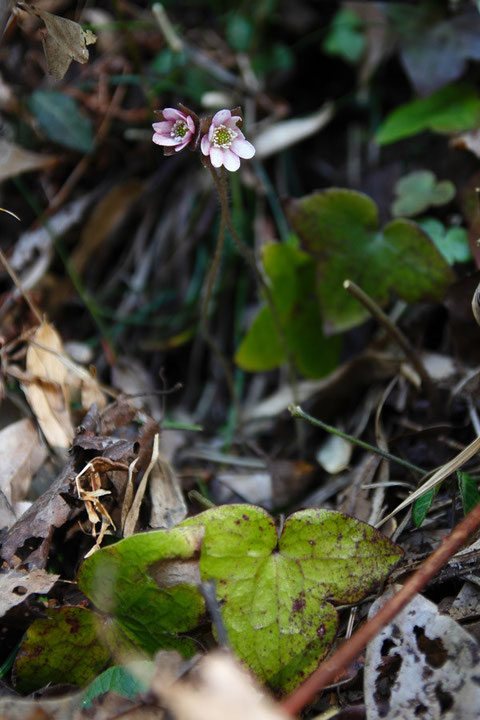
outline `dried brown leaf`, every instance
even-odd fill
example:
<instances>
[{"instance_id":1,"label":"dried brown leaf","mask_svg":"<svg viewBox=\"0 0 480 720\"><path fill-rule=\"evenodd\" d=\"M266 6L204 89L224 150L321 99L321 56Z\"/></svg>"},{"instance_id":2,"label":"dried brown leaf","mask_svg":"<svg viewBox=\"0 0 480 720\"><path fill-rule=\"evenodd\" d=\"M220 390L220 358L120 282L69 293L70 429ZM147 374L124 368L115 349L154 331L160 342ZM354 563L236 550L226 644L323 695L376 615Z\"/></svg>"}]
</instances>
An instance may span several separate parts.
<instances>
[{"instance_id":1,"label":"dried brown leaf","mask_svg":"<svg viewBox=\"0 0 480 720\"><path fill-rule=\"evenodd\" d=\"M51 167L58 162L58 157L51 155L44 155L27 150L5 139L0 139L0 182L25 172L45 169Z\"/></svg>"},{"instance_id":2,"label":"dried brown leaf","mask_svg":"<svg viewBox=\"0 0 480 720\"><path fill-rule=\"evenodd\" d=\"M83 64L87 62L90 56L86 46L96 42L96 37L90 30L84 31L78 23L34 7L22 4L22 9L38 16L44 22L46 30L42 37L43 47L47 63L47 71L59 81L63 78L69 67L72 60Z\"/></svg>"},{"instance_id":3,"label":"dried brown leaf","mask_svg":"<svg viewBox=\"0 0 480 720\"><path fill-rule=\"evenodd\" d=\"M60 337L52 325L44 322L37 330L31 339L27 353L26 366L27 370L37 377L34 383L23 384L22 388L42 430L49 444L53 447L66 449L71 445L74 434L68 408L68 398L66 388L67 368L58 356L66 357Z\"/></svg>"},{"instance_id":4,"label":"dried brown leaf","mask_svg":"<svg viewBox=\"0 0 480 720\"><path fill-rule=\"evenodd\" d=\"M60 576L45 571L41 569L35 569L30 572L15 570L8 570L0 572L0 617L2 617L13 607L21 603L30 595L35 593L44 594L48 593Z\"/></svg>"},{"instance_id":5,"label":"dried brown leaf","mask_svg":"<svg viewBox=\"0 0 480 720\"><path fill-rule=\"evenodd\" d=\"M8 564L14 565L20 562L18 558L22 557L22 562L28 562L30 567L44 568L48 558L51 536L54 528L61 527L72 513L72 509L63 497L74 493L74 481L76 473L72 462L68 462L60 475L43 495L34 502L9 530L2 541L1 556Z\"/></svg>"},{"instance_id":6,"label":"dried brown leaf","mask_svg":"<svg viewBox=\"0 0 480 720\"><path fill-rule=\"evenodd\" d=\"M159 688L161 696L170 711L172 711L176 720L223 720L227 717L231 720L284 720L288 717L265 695L259 689L253 679L239 663L226 653L216 652L207 656L200 662L196 671L194 682L178 682L170 686Z\"/></svg>"},{"instance_id":7,"label":"dried brown leaf","mask_svg":"<svg viewBox=\"0 0 480 720\"><path fill-rule=\"evenodd\" d=\"M0 488L10 503L24 500L30 486L32 476L44 462L48 454L45 446L41 441L34 423L29 417L8 425L0 431Z\"/></svg>"}]
</instances>

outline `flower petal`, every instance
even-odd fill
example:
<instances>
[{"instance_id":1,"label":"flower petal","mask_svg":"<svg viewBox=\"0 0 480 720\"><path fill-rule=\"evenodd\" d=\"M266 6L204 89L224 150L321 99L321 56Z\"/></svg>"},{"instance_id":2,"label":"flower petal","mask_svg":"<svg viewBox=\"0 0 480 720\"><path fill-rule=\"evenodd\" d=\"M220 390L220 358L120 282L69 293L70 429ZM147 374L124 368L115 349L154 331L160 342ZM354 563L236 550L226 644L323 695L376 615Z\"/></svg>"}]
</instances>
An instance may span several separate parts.
<instances>
[{"instance_id":1,"label":"flower petal","mask_svg":"<svg viewBox=\"0 0 480 720\"><path fill-rule=\"evenodd\" d=\"M164 108L162 111L163 117L164 115L165 120L171 120L175 121L177 120L181 120L186 122L186 116L181 112L173 108Z\"/></svg>"},{"instance_id":2,"label":"flower petal","mask_svg":"<svg viewBox=\"0 0 480 720\"><path fill-rule=\"evenodd\" d=\"M179 144L177 140L171 136L165 135L154 134L152 138L153 142L159 145L164 146L175 146Z\"/></svg>"},{"instance_id":3,"label":"flower petal","mask_svg":"<svg viewBox=\"0 0 480 720\"><path fill-rule=\"evenodd\" d=\"M232 143L231 148L239 157L246 159L252 158L255 154L255 148L248 140L236 138Z\"/></svg>"},{"instance_id":4,"label":"flower petal","mask_svg":"<svg viewBox=\"0 0 480 720\"><path fill-rule=\"evenodd\" d=\"M175 152L178 152L182 150L189 144L191 137L190 133L189 135L185 137L182 143L178 145L175 149Z\"/></svg>"},{"instance_id":5,"label":"flower petal","mask_svg":"<svg viewBox=\"0 0 480 720\"><path fill-rule=\"evenodd\" d=\"M194 133L195 131L195 124L192 117L190 116L186 116L186 120L188 128L191 133Z\"/></svg>"},{"instance_id":6,"label":"flower petal","mask_svg":"<svg viewBox=\"0 0 480 720\"><path fill-rule=\"evenodd\" d=\"M166 133L170 133L171 129L172 129L173 125L172 121L161 121L152 124L154 131L161 134Z\"/></svg>"},{"instance_id":7,"label":"flower petal","mask_svg":"<svg viewBox=\"0 0 480 720\"><path fill-rule=\"evenodd\" d=\"M207 135L204 135L201 140L201 149L203 154L205 155L209 155L211 146L212 143Z\"/></svg>"},{"instance_id":8,"label":"flower petal","mask_svg":"<svg viewBox=\"0 0 480 720\"><path fill-rule=\"evenodd\" d=\"M212 125L217 126L217 127L222 124L226 124L230 120L231 116L231 111L227 109L224 109L217 112L213 117L212 121Z\"/></svg>"},{"instance_id":9,"label":"flower petal","mask_svg":"<svg viewBox=\"0 0 480 720\"><path fill-rule=\"evenodd\" d=\"M240 128L236 127L238 121L242 120L241 116L231 116L224 124L228 127L234 129L238 132L240 132Z\"/></svg>"},{"instance_id":10,"label":"flower petal","mask_svg":"<svg viewBox=\"0 0 480 720\"><path fill-rule=\"evenodd\" d=\"M210 159L213 166L219 168L224 162L224 155L225 151L219 148L212 147L210 151Z\"/></svg>"},{"instance_id":11,"label":"flower petal","mask_svg":"<svg viewBox=\"0 0 480 720\"><path fill-rule=\"evenodd\" d=\"M238 156L233 152L229 149L225 149L223 152L223 163L226 169L233 172L239 169L240 165L240 160Z\"/></svg>"}]
</instances>

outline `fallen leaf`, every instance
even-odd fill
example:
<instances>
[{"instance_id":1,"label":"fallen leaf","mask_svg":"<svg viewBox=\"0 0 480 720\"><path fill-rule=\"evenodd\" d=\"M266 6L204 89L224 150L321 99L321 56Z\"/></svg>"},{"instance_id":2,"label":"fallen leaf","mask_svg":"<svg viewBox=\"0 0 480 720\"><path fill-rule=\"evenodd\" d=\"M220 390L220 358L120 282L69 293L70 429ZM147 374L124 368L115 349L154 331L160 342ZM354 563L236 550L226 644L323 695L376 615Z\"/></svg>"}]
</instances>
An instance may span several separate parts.
<instances>
[{"instance_id":1,"label":"fallen leaf","mask_svg":"<svg viewBox=\"0 0 480 720\"><path fill-rule=\"evenodd\" d=\"M32 151L26 150L19 146L14 144L3 138L0 141L0 182L25 172L29 172L49 168L56 164L59 158L52 155L44 155L36 153Z\"/></svg>"},{"instance_id":2,"label":"fallen leaf","mask_svg":"<svg viewBox=\"0 0 480 720\"><path fill-rule=\"evenodd\" d=\"M160 452L156 466L153 469L150 477L149 488L152 506L150 518L150 526L155 529L160 528L168 529L173 527L183 521L187 514L187 509L183 495L179 479L172 466Z\"/></svg>"},{"instance_id":3,"label":"fallen leaf","mask_svg":"<svg viewBox=\"0 0 480 720\"><path fill-rule=\"evenodd\" d=\"M38 432L33 421L29 418L25 418L3 428L0 432L0 487L9 502L13 503L24 500L30 486L32 476L41 466L48 455L47 449L40 439Z\"/></svg>"},{"instance_id":4,"label":"fallen leaf","mask_svg":"<svg viewBox=\"0 0 480 720\"><path fill-rule=\"evenodd\" d=\"M61 80L67 71L72 60L84 64L89 60L89 52L86 46L96 42L96 37L92 31L88 30L84 31L80 24L69 19L58 16L35 7L21 3L21 8L36 15L44 22L46 30L42 35L42 42L47 64L47 72L54 76L56 80Z\"/></svg>"},{"instance_id":5,"label":"fallen leaf","mask_svg":"<svg viewBox=\"0 0 480 720\"><path fill-rule=\"evenodd\" d=\"M0 572L0 617L2 617L13 607L23 602L31 595L36 593L41 594L47 594L51 589L60 576L41 569L35 569L29 572L21 570L5 570Z\"/></svg>"},{"instance_id":6,"label":"fallen leaf","mask_svg":"<svg viewBox=\"0 0 480 720\"><path fill-rule=\"evenodd\" d=\"M302 141L310 137L318 132L327 125L334 115L333 104L327 104L315 112L308 116L301 118L295 118L275 123L255 134L253 138L257 157L262 158L268 157Z\"/></svg>"},{"instance_id":7,"label":"fallen leaf","mask_svg":"<svg viewBox=\"0 0 480 720\"><path fill-rule=\"evenodd\" d=\"M177 720L240 720L287 720L287 717L256 684L253 679L237 661L225 652L214 652L203 658L195 670L194 680L180 681L172 685L160 686L157 691L160 697Z\"/></svg>"},{"instance_id":8,"label":"fallen leaf","mask_svg":"<svg viewBox=\"0 0 480 720\"><path fill-rule=\"evenodd\" d=\"M74 481L76 474L72 461L67 464L59 476L42 496L36 500L26 512L19 518L2 539L1 546L1 557L10 565L15 565L21 562L20 558L32 568L42 568L46 566L52 533L54 528L61 527L72 513L72 509L63 496L67 496L74 491Z\"/></svg>"},{"instance_id":9,"label":"fallen leaf","mask_svg":"<svg viewBox=\"0 0 480 720\"><path fill-rule=\"evenodd\" d=\"M236 653L262 682L266 683L276 692L282 694L292 690L315 668L333 644L338 626L337 612L332 604L357 602L382 582L401 557L403 551L372 527L342 514L325 510L308 510L295 513L286 520L279 537L273 518L261 508L249 505L232 505L213 508L185 521L180 527L203 527L205 532L200 558L200 570L203 581L214 580L228 639Z\"/></svg>"},{"instance_id":10,"label":"fallen leaf","mask_svg":"<svg viewBox=\"0 0 480 720\"><path fill-rule=\"evenodd\" d=\"M51 324L44 322L31 338L26 357L26 370L35 376L35 381L27 384L23 383L22 388L41 428L48 442L52 447L66 449L71 446L74 434L68 407L68 398L66 390L67 369L64 363L59 359L59 355L65 356L65 352L59 335Z\"/></svg>"},{"instance_id":11,"label":"fallen leaf","mask_svg":"<svg viewBox=\"0 0 480 720\"><path fill-rule=\"evenodd\" d=\"M435 604L418 594L367 646L364 687L368 717L381 717L385 720L417 720L422 716L437 720L477 720L480 701L480 689L478 675L478 666L480 662L480 647L470 634L447 615L440 614ZM386 604L393 591L389 591L373 603L368 617L372 617Z\"/></svg>"},{"instance_id":12,"label":"fallen leaf","mask_svg":"<svg viewBox=\"0 0 480 720\"><path fill-rule=\"evenodd\" d=\"M416 91L421 95L427 95L462 76L469 59L480 60L480 17L477 9L471 7L462 13L458 13L436 23L434 17L425 16L414 33L410 32L400 54L403 65ZM436 12L435 3L432 12ZM413 7L409 12L416 11Z\"/></svg>"},{"instance_id":13,"label":"fallen leaf","mask_svg":"<svg viewBox=\"0 0 480 720\"><path fill-rule=\"evenodd\" d=\"M34 698L26 698L6 696L0 698L0 717L4 720L42 720L71 720L80 703L83 690L60 697L52 699Z\"/></svg>"}]
</instances>

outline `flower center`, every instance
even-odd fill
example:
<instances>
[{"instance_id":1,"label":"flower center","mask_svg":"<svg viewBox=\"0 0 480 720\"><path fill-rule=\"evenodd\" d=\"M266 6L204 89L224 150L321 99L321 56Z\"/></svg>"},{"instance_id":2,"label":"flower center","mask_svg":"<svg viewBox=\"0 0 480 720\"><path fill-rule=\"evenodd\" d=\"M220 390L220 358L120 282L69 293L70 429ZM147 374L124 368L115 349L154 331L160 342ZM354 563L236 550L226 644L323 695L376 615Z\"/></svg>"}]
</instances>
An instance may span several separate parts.
<instances>
[{"instance_id":1,"label":"flower center","mask_svg":"<svg viewBox=\"0 0 480 720\"><path fill-rule=\"evenodd\" d=\"M217 128L216 128L213 134L213 143L215 147L224 148L229 148L232 142L237 135L235 131L229 128L224 125L221 125Z\"/></svg>"},{"instance_id":2,"label":"flower center","mask_svg":"<svg viewBox=\"0 0 480 720\"><path fill-rule=\"evenodd\" d=\"M185 122L181 120L177 120L170 131L170 135L176 140L180 140L184 138L188 131L188 127Z\"/></svg>"}]
</instances>

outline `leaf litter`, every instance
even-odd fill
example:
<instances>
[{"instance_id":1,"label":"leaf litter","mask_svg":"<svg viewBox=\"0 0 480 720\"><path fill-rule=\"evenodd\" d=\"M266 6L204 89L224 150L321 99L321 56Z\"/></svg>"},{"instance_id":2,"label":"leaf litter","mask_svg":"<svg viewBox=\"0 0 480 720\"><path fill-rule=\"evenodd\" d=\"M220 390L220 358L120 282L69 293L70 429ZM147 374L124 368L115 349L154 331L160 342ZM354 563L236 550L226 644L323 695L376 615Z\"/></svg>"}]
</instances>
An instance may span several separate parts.
<instances>
[{"instance_id":1,"label":"leaf litter","mask_svg":"<svg viewBox=\"0 0 480 720\"><path fill-rule=\"evenodd\" d=\"M2 389L0 476L2 679L11 692L36 692L36 699L1 700L1 716L92 717L163 716L164 709L178 719L229 714L284 717L285 707L303 708L297 686L321 661L349 646L352 627L362 627L372 601L389 577L400 583L423 563L478 500L478 329L470 309L478 279L478 178L467 149L476 152L479 101L473 72L478 52L477 7L378 7L362 2L343 8L284 4L281 17L238 9L218 13L208 27L198 9L179 7L156 12L125 5L118 17L99 7L79 18L68 5L28 7L3 38L0 106L4 147L2 205L23 223L2 212L5 257L16 276L3 271L0 301ZM471 535L430 581L413 624L395 618L379 643L344 666L316 699L307 717L363 712L371 720L397 711L468 717L462 698L476 683L463 657L476 651L478 547ZM152 110L181 103L216 114L220 106L244 105L246 137L258 141L257 156L230 176L231 225L211 294L206 334L199 319L215 248L217 203L206 173L188 152L163 160L151 147ZM378 575L368 583L359 546L333 579L356 582L339 594L324 577L353 528L362 528ZM331 435L284 412L293 403L344 435ZM344 289L344 280L356 283L375 303L369 311ZM244 671L246 665L285 701L274 704ZM40 39L58 85L43 83ZM436 633L440 607L462 622ZM244 666L211 651L217 644L230 645ZM254 248L257 273L249 273L244 243ZM381 547L397 548L383 566L374 550ZM310 42L315 28L324 28L330 44ZM65 352L76 344L88 350L83 361ZM422 679L407 666L413 655L424 669ZM89 21L99 39L88 57ZM316 66L322 83L303 85ZM326 517L344 525L325 535ZM446 634L456 641L443 665ZM302 536L315 543L298 556ZM463 695L449 684L454 674L462 685ZM81 701L90 678L90 707ZM326 635L310 635L321 620ZM173 647L185 657L163 654Z\"/></svg>"}]
</instances>

